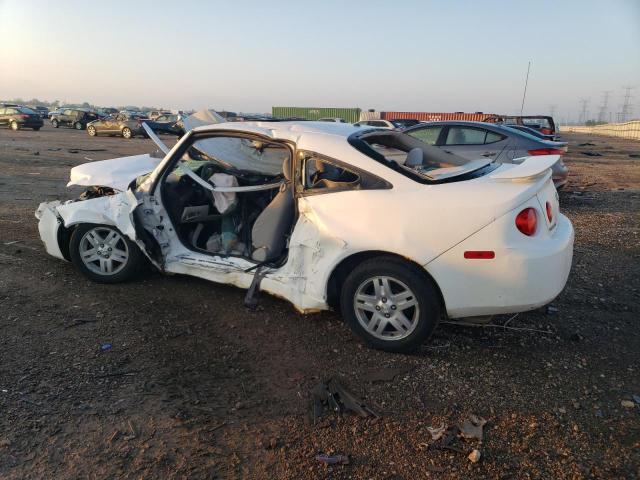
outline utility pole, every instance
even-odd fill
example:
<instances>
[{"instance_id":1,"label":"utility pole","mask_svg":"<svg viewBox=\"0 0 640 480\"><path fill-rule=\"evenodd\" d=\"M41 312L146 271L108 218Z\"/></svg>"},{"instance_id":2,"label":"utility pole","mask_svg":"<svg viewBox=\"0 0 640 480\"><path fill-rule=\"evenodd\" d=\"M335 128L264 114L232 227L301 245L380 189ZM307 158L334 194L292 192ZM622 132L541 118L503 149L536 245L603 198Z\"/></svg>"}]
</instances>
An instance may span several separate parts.
<instances>
[{"instance_id":1,"label":"utility pole","mask_svg":"<svg viewBox=\"0 0 640 480\"><path fill-rule=\"evenodd\" d=\"M579 101L581 106L580 111L578 123L584 125L588 119L587 116L587 111L588 105L590 100L588 99L581 98Z\"/></svg>"},{"instance_id":2,"label":"utility pole","mask_svg":"<svg viewBox=\"0 0 640 480\"><path fill-rule=\"evenodd\" d=\"M623 103L621 113L621 122L625 122L629 120L632 114L632 106L631 101L632 97L631 92L636 87L632 86L622 86L623 90L625 91L623 99Z\"/></svg>"},{"instance_id":3,"label":"utility pole","mask_svg":"<svg viewBox=\"0 0 640 480\"><path fill-rule=\"evenodd\" d=\"M602 92L603 96L603 100L601 105L599 109L598 120L598 122L603 123L607 122L606 121L607 109L608 111L609 98L612 92L610 91L604 91Z\"/></svg>"},{"instance_id":4,"label":"utility pole","mask_svg":"<svg viewBox=\"0 0 640 480\"><path fill-rule=\"evenodd\" d=\"M527 73L526 76L524 89L522 102L521 106L520 115L521 117L523 114L523 110L525 101L529 75L531 62L530 60L528 63Z\"/></svg>"},{"instance_id":5,"label":"utility pole","mask_svg":"<svg viewBox=\"0 0 640 480\"><path fill-rule=\"evenodd\" d=\"M555 117L555 113L557 108L557 105L553 104L555 105L551 105L547 108L549 109L549 114L551 117Z\"/></svg>"}]
</instances>

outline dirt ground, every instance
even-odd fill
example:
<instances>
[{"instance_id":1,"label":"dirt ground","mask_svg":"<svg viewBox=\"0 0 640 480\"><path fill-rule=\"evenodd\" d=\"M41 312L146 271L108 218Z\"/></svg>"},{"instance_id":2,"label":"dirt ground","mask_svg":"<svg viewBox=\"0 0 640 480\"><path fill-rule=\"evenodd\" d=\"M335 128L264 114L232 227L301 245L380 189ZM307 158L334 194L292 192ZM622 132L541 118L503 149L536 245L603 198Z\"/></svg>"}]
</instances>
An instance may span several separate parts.
<instances>
[{"instance_id":1,"label":"dirt ground","mask_svg":"<svg viewBox=\"0 0 640 480\"><path fill-rule=\"evenodd\" d=\"M244 291L187 277L150 274L131 284L103 285L88 282L68 264L47 255L39 238L34 212L39 202L73 195L65 186L70 168L83 162L151 151L152 143L145 139L91 138L84 132L46 126L40 132L0 130L0 478L205 478L304 479L537 478L541 479L640 478L640 291L639 232L640 142L568 134L570 183L561 194L561 207L576 227L576 242L573 266L567 287L551 308L511 317L496 317L495 323L509 328L441 325L432 341L414 355L394 355L368 349L355 339L336 313L301 316L286 302L261 294L259 311L252 313L243 308ZM382 417L330 416L315 425L310 418L310 391L318 381L337 376ZM455 440L460 451L435 449L427 427L458 424L472 413L487 418L483 442ZM327 466L314 458L319 452L349 455L349 465ZM471 463L466 456L474 447L482 452L479 463Z\"/></svg>"}]
</instances>

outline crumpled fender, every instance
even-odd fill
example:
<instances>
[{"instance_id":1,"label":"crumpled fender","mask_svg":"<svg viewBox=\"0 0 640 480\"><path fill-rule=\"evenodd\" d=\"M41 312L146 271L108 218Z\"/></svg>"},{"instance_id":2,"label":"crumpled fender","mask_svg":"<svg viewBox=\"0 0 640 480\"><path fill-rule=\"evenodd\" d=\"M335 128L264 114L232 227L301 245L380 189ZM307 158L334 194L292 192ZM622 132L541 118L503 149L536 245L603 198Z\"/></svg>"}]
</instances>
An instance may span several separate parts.
<instances>
[{"instance_id":1,"label":"crumpled fender","mask_svg":"<svg viewBox=\"0 0 640 480\"><path fill-rule=\"evenodd\" d=\"M133 241L137 241L135 229L132 217L133 211L137 208L139 201L133 192L129 190L118 194L80 201L67 203L57 206L56 210L67 228L73 225L84 223L105 224L114 226Z\"/></svg>"}]
</instances>

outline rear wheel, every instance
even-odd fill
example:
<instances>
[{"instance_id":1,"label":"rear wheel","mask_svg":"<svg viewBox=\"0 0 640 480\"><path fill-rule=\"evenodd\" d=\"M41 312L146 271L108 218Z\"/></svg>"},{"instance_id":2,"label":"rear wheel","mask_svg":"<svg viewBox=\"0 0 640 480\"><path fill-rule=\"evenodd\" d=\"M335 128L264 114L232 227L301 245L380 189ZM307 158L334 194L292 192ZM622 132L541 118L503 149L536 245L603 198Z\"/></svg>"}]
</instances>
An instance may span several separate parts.
<instances>
[{"instance_id":1,"label":"rear wheel","mask_svg":"<svg viewBox=\"0 0 640 480\"><path fill-rule=\"evenodd\" d=\"M16 131L20 129L20 127L18 123L14 120L10 122L10 128L14 131Z\"/></svg>"},{"instance_id":2,"label":"rear wheel","mask_svg":"<svg viewBox=\"0 0 640 480\"><path fill-rule=\"evenodd\" d=\"M143 266L144 262L143 256L136 244L131 241L113 226L93 224L82 224L73 231L70 243L70 256L75 267L88 278L96 282L105 283L116 283L129 280L139 273Z\"/></svg>"},{"instance_id":3,"label":"rear wheel","mask_svg":"<svg viewBox=\"0 0 640 480\"><path fill-rule=\"evenodd\" d=\"M97 132L95 127L93 125L89 125L88 127L87 125L87 132L89 136L96 136Z\"/></svg>"},{"instance_id":4,"label":"rear wheel","mask_svg":"<svg viewBox=\"0 0 640 480\"><path fill-rule=\"evenodd\" d=\"M59 126L59 123L57 119L53 119L51 122L53 127L56 128L60 127Z\"/></svg>"},{"instance_id":5,"label":"rear wheel","mask_svg":"<svg viewBox=\"0 0 640 480\"><path fill-rule=\"evenodd\" d=\"M127 127L124 127L122 130L122 134L123 138L128 139L132 138L133 136L131 129Z\"/></svg>"},{"instance_id":6,"label":"rear wheel","mask_svg":"<svg viewBox=\"0 0 640 480\"><path fill-rule=\"evenodd\" d=\"M430 337L438 323L440 315L440 304L436 290L431 281L416 267L392 256L367 260L354 269L345 280L341 296L341 306L342 314L352 331L362 338L366 343L375 348L391 352L401 352L406 353L416 349Z\"/></svg>"},{"instance_id":7,"label":"rear wheel","mask_svg":"<svg viewBox=\"0 0 640 480\"><path fill-rule=\"evenodd\" d=\"M74 128L77 130L82 130L83 128L83 126L81 122L75 122L74 124Z\"/></svg>"},{"instance_id":8,"label":"rear wheel","mask_svg":"<svg viewBox=\"0 0 640 480\"><path fill-rule=\"evenodd\" d=\"M41 127L33 127L34 132L35 131L39 131Z\"/></svg>"}]
</instances>

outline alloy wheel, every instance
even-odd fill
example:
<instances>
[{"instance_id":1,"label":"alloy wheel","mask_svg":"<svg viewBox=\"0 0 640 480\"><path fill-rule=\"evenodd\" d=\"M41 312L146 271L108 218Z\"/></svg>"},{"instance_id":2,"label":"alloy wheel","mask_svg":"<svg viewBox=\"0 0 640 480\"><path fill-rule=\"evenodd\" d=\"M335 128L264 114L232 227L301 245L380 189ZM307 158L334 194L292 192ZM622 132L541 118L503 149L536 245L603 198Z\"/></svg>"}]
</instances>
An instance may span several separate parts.
<instances>
[{"instance_id":1,"label":"alloy wheel","mask_svg":"<svg viewBox=\"0 0 640 480\"><path fill-rule=\"evenodd\" d=\"M370 335L383 340L400 340L410 335L415 329L418 324L420 314L418 300L413 291L404 283L394 277L386 276L376 276L363 281L356 290L353 300L354 308L357 320Z\"/></svg>"},{"instance_id":2,"label":"alloy wheel","mask_svg":"<svg viewBox=\"0 0 640 480\"><path fill-rule=\"evenodd\" d=\"M107 227L95 227L84 234L80 241L79 248L80 257L85 266L91 271L99 275L113 275L121 271L126 265L129 258L129 252L127 244L121 234L115 230Z\"/></svg>"}]
</instances>

